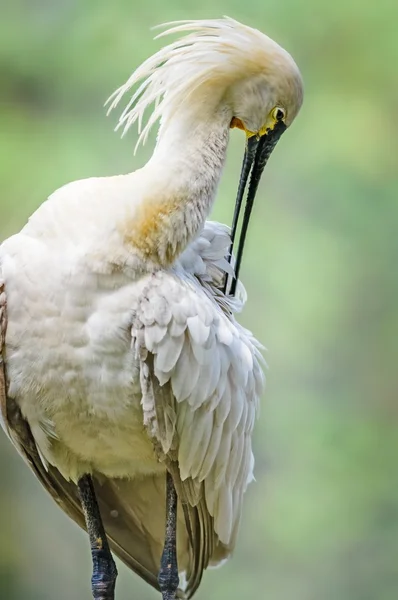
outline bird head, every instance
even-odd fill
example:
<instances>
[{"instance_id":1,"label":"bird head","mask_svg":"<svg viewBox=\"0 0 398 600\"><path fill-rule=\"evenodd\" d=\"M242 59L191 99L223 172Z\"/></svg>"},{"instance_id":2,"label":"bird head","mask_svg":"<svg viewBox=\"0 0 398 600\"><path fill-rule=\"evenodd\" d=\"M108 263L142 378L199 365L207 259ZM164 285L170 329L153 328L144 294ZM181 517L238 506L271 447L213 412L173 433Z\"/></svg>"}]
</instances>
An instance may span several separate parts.
<instances>
[{"instance_id":1,"label":"bird head","mask_svg":"<svg viewBox=\"0 0 398 600\"><path fill-rule=\"evenodd\" d=\"M241 79L233 83L227 91L226 100L230 105L234 120L231 125L244 130L249 138L254 135L262 136L273 130L276 124L282 121L287 127L291 124L299 111L303 97L303 90L301 77L297 67L290 55L265 36L261 35L271 44L265 44L267 49L258 54L258 63L247 65L248 73Z\"/></svg>"},{"instance_id":2,"label":"bird head","mask_svg":"<svg viewBox=\"0 0 398 600\"><path fill-rule=\"evenodd\" d=\"M226 100L230 105L233 116L229 127L242 129L246 135L246 144L235 207L235 211L231 230L232 248L237 230L241 205L249 177L250 181L245 211L235 264L235 278L231 287L231 294L235 293L249 220L259 182L268 159L281 136L291 124L300 110L303 99L303 85L300 71L291 56L272 39L256 30L245 28L247 36L246 41L252 41L252 51L246 55L246 75L235 81L226 92Z\"/></svg>"},{"instance_id":3,"label":"bird head","mask_svg":"<svg viewBox=\"0 0 398 600\"><path fill-rule=\"evenodd\" d=\"M223 117L227 126L243 130L246 135L245 154L242 168L231 233L232 243L235 237L242 200L250 175L250 180L246 206L235 266L236 273L235 284L239 272L246 232L259 181L269 157L277 142L298 114L303 98L303 85L299 70L291 55L269 37L257 30L246 26L230 18L215 20L183 21L165 24L166 30L159 34L158 38L167 35L185 33L183 37L163 48L143 63L131 76L109 99L109 111L115 107L127 91L143 80L122 113L117 127L123 127L125 132L137 121L140 135L137 144L146 142L149 131L159 118L161 122L160 135L173 122L194 111L204 119L207 111L212 110ZM146 124L142 126L145 109L154 104L154 109Z\"/></svg>"},{"instance_id":4,"label":"bird head","mask_svg":"<svg viewBox=\"0 0 398 600\"><path fill-rule=\"evenodd\" d=\"M159 26L167 29L158 35L156 39L173 34L186 33L180 39L162 48L138 67L127 81L111 95L107 102L110 111L117 106L123 96L139 82L143 80L124 110L116 128L123 128L125 133L137 121L140 135L137 145L146 141L149 131L159 118L164 122L172 119L176 112L191 104L200 102L212 106L218 101L231 115L231 126L243 129L248 137L268 134L281 120L286 127L292 123L301 106L303 97L303 86L299 70L291 55L265 34L229 18L214 20L180 21ZM154 103L155 107L144 127L143 120L145 110Z\"/></svg>"}]
</instances>

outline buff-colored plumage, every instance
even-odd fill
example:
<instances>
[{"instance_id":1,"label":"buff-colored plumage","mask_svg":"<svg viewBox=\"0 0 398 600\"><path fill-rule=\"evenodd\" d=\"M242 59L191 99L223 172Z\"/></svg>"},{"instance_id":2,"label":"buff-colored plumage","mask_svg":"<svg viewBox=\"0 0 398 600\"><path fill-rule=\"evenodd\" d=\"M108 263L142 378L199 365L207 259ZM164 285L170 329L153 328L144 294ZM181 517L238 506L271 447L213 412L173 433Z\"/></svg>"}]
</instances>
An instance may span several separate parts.
<instances>
[{"instance_id":1,"label":"buff-colored plumage","mask_svg":"<svg viewBox=\"0 0 398 600\"><path fill-rule=\"evenodd\" d=\"M0 245L0 315L5 340L2 351L6 371L0 370L7 393L0 387L3 427L45 486L69 515L84 526L75 483L85 472L93 474L107 532L115 552L154 587L164 538L164 483L166 468L171 472L184 510L179 510L178 551L180 571L186 574L180 595L191 595L199 585L203 570L229 556L235 544L245 490L253 475L252 432L263 384L259 343L234 318L246 300L242 285L234 299L221 292L225 274L232 271L227 259L230 234L225 226L207 221L224 163L232 116L238 118L249 131L259 131L267 124L271 108L277 103L285 105L287 125L294 119L302 102L301 76L290 55L263 34L229 19L174 24L166 33L189 33L148 59L112 97L111 108L115 107L128 90L144 79L122 115L120 125L127 129L138 120L142 143L158 118L161 122L155 154L143 168L131 174L73 182L56 191L30 219L24 229ZM154 102L155 108L144 126L144 111Z\"/></svg>"}]
</instances>

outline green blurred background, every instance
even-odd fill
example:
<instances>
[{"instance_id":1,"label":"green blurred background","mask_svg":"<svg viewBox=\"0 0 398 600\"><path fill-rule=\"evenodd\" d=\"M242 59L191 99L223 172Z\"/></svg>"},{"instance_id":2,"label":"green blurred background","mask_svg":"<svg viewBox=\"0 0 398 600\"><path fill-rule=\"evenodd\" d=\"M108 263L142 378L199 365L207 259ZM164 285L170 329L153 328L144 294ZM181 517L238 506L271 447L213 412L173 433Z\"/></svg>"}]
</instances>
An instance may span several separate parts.
<instances>
[{"instance_id":1,"label":"green blurred background","mask_svg":"<svg viewBox=\"0 0 398 600\"><path fill-rule=\"evenodd\" d=\"M240 538L233 560L220 570L207 573L197 598L212 600L264 599L281 600L392 600L398 598L398 414L397 393L398 283L397 274L398 242L397 169L398 41L397 32L398 4L392 0L319 2L315 0L203 0L194 7L184 0L127 0L14 0L1 8L0 31L0 240L17 231L40 203L56 188L73 179L124 172L142 165L151 151L153 140L134 158L135 130L122 140L113 131L117 115L106 120L102 104L140 62L162 45L152 41L151 25L178 18L212 18L227 14L268 33L292 53L303 71L306 89L305 104L297 121L279 145L266 172L252 222L243 271L250 299L242 320L267 345L268 385L255 435L256 478L247 495ZM0 597L9 600L65 600L90 598L90 560L87 537L65 517L39 485L4 436L0 434ZM233 132L227 165L212 218L230 223L244 141L240 132ZM158 596L121 566L117 598L149 600Z\"/></svg>"}]
</instances>

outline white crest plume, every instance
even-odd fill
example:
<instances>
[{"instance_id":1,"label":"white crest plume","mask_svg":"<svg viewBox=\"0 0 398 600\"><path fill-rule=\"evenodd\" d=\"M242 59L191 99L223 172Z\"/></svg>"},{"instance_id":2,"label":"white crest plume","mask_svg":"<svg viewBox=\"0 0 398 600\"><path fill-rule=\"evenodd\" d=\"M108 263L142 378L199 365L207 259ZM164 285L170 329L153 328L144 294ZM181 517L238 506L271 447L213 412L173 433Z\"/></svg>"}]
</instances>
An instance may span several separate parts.
<instances>
[{"instance_id":1,"label":"white crest plume","mask_svg":"<svg viewBox=\"0 0 398 600\"><path fill-rule=\"evenodd\" d=\"M168 35L183 32L193 32L166 46L149 58L137 68L126 82L111 95L105 104L110 104L107 114L118 105L124 94L142 79L144 80L135 92L121 115L116 130L123 127L123 135L137 120L139 137L136 147L146 142L150 130L159 118L171 118L183 99L185 100L203 84L211 84L226 85L240 76L244 77L264 70L270 50L280 48L277 44L259 31L246 26L233 19L227 17L217 20L194 20L170 22L159 26L169 28L158 35L155 39ZM154 110L143 128L144 111L154 102Z\"/></svg>"}]
</instances>

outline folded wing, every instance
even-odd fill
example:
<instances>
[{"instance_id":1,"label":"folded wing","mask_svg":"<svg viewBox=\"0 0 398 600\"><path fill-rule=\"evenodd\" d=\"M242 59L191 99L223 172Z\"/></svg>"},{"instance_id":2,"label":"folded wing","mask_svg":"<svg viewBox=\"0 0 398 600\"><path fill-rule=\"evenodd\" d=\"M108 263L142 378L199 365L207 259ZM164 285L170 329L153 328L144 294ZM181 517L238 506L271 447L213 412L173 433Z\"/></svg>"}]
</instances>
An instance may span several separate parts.
<instances>
[{"instance_id":1,"label":"folded wing","mask_svg":"<svg viewBox=\"0 0 398 600\"><path fill-rule=\"evenodd\" d=\"M243 493L252 477L253 461L251 438L256 411L263 384L263 376L260 366L261 357L258 345L250 333L237 324L231 311L221 298L217 302L211 289L198 283L198 278L177 267L171 272L160 271L149 277L137 304L132 334L135 353L141 364L140 369L144 423L161 460L165 462L172 475L185 511L187 529L192 530L192 508L196 509L199 528L195 535L194 562L188 587L189 592L194 590L204 568L211 562L216 563L227 556L233 549L241 513Z\"/></svg>"}]
</instances>

